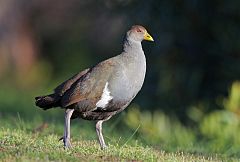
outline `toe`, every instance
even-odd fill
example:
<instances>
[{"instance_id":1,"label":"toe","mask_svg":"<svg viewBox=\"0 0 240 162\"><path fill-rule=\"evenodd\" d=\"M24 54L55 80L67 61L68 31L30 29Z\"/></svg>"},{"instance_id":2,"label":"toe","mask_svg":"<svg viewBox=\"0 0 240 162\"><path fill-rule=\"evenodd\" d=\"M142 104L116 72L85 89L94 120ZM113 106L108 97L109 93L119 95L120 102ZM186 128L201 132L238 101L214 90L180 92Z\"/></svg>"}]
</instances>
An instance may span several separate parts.
<instances>
[{"instance_id":1,"label":"toe","mask_svg":"<svg viewBox=\"0 0 240 162\"><path fill-rule=\"evenodd\" d=\"M107 149L108 148L107 145L104 145L100 148L103 150Z\"/></svg>"},{"instance_id":2,"label":"toe","mask_svg":"<svg viewBox=\"0 0 240 162\"><path fill-rule=\"evenodd\" d=\"M69 143L67 144L65 144L64 147L66 149L71 149L72 147L73 146Z\"/></svg>"},{"instance_id":3,"label":"toe","mask_svg":"<svg viewBox=\"0 0 240 162\"><path fill-rule=\"evenodd\" d=\"M64 147L65 149L69 149L73 147L72 146L70 140L64 140Z\"/></svg>"}]
</instances>

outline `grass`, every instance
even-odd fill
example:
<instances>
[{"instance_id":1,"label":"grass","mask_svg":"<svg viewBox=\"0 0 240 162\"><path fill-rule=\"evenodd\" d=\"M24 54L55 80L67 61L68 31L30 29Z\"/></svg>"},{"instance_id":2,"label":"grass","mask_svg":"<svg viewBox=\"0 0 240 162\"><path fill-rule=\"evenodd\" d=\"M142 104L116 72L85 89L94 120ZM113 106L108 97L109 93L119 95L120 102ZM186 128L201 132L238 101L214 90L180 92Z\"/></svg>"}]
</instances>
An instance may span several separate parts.
<instances>
[{"instance_id":1,"label":"grass","mask_svg":"<svg viewBox=\"0 0 240 162\"><path fill-rule=\"evenodd\" d=\"M0 161L4 161L8 162L15 161L24 161L22 162L31 161L165 161L163 162L196 161L204 162L211 161L237 161L237 159L230 159L222 157L216 155L210 156L180 152L168 152L148 146L145 146L138 142L130 139L124 142L119 140L108 139L108 149L104 150L101 150L97 141L90 138L88 139L84 139L77 134L75 126L73 126L73 138L72 140L73 148L65 150L61 141L58 140L61 135L60 132L61 125L54 123L48 125L45 123L36 129L35 127L37 122L26 122L19 117L15 119L15 124L14 121L6 120L2 120L0 131ZM90 132L86 134L92 133Z\"/></svg>"},{"instance_id":2,"label":"grass","mask_svg":"<svg viewBox=\"0 0 240 162\"><path fill-rule=\"evenodd\" d=\"M110 144L108 149L104 150L101 150L97 141L84 140L78 141L75 138L73 141L73 149L64 150L63 146L61 141L58 142L59 136L52 134L47 135L42 135L38 133L28 133L25 131L17 129L12 130L3 128L0 131L0 140L1 138L0 149L1 150L0 157L1 161L122 161L120 160L127 161L182 161L186 160L191 161L209 161L214 159L207 158L202 156L194 156L189 154L179 153L168 153L148 147L144 147L140 145L136 144L132 146L128 145L120 146L117 144Z\"/></svg>"},{"instance_id":3,"label":"grass","mask_svg":"<svg viewBox=\"0 0 240 162\"><path fill-rule=\"evenodd\" d=\"M73 149L64 150L62 142L57 140L63 135L63 110L57 110L53 109L48 111L43 111L34 106L34 101L33 99L36 94L28 94L22 95L23 92L12 89L4 89L4 86L0 92L0 162L4 161L8 162L15 161L25 162L32 161L162 161L171 162L192 161L196 162L219 161L239 161L239 148L227 149L220 151L212 151L208 142L201 143L198 141L192 144L187 140L186 145L180 145L177 143L168 143L166 139L152 143L145 139L141 131L143 125L138 122L131 129L125 125L122 119L126 119L127 114L122 113L114 117L110 121L103 124L103 131L105 139L109 147L107 150L101 150L97 141L96 134L93 122L74 120L71 125L71 130ZM174 134L182 140L187 139L182 131L172 131L166 136L172 138ZM149 135L152 128L150 124L144 133ZM162 123L160 120L153 123ZM161 130L159 134L165 134ZM167 130L171 129L167 126ZM229 152L224 151L229 149ZM177 127L173 127L173 130Z\"/></svg>"}]
</instances>

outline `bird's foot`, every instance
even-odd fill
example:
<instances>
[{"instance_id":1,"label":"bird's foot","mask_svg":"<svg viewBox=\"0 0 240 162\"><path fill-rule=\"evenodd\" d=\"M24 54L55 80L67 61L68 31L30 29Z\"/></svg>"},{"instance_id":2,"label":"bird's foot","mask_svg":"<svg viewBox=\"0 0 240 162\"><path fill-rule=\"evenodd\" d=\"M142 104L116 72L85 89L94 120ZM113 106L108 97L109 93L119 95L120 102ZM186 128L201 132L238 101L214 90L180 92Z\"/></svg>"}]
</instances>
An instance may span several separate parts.
<instances>
[{"instance_id":1,"label":"bird's foot","mask_svg":"<svg viewBox=\"0 0 240 162\"><path fill-rule=\"evenodd\" d=\"M69 138L63 138L64 148L67 149L71 149L72 147L71 143Z\"/></svg>"},{"instance_id":2,"label":"bird's foot","mask_svg":"<svg viewBox=\"0 0 240 162\"><path fill-rule=\"evenodd\" d=\"M100 149L105 150L109 147L105 144L100 147L102 148Z\"/></svg>"}]
</instances>

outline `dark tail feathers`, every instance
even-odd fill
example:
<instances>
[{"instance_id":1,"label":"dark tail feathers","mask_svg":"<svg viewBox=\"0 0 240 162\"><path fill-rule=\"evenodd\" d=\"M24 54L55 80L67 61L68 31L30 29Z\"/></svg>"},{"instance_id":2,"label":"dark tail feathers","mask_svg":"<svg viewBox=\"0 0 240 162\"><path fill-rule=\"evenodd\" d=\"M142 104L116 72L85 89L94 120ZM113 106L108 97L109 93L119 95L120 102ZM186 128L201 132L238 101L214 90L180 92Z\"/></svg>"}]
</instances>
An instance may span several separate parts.
<instances>
[{"instance_id":1,"label":"dark tail feathers","mask_svg":"<svg viewBox=\"0 0 240 162\"><path fill-rule=\"evenodd\" d=\"M57 97L53 94L49 94L51 95L41 96L35 97L36 102L35 100L36 107L37 106L44 109L45 110L55 107L59 106L59 101L60 101L59 97Z\"/></svg>"}]
</instances>

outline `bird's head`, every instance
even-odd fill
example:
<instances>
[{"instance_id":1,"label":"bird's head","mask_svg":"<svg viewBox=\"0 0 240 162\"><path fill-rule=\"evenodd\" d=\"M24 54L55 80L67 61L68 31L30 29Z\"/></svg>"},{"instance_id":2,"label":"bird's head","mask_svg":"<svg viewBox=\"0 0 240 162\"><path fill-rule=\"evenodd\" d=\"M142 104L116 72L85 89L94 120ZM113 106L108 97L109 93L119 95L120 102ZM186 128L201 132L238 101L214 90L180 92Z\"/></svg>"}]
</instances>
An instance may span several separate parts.
<instances>
[{"instance_id":1,"label":"bird's head","mask_svg":"<svg viewBox=\"0 0 240 162\"><path fill-rule=\"evenodd\" d=\"M152 37L143 26L138 25L134 25L127 33L127 36L128 40L137 41L141 42L142 40L153 41L154 41Z\"/></svg>"}]
</instances>

